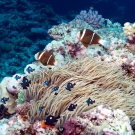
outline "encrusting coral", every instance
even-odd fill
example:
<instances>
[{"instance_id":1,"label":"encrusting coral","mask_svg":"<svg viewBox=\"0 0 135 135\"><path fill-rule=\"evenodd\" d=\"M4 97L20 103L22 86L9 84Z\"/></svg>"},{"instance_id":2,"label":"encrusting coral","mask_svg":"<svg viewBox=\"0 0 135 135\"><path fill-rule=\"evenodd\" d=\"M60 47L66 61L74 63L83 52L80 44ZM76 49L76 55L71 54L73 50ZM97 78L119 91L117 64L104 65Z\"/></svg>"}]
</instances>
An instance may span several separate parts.
<instances>
[{"instance_id":1,"label":"encrusting coral","mask_svg":"<svg viewBox=\"0 0 135 135\"><path fill-rule=\"evenodd\" d=\"M135 107L134 105L135 101L135 97L134 82L132 81L132 77L123 76L123 71L117 67L106 65L108 63L100 62L90 57L86 57L78 60L72 61L68 63L64 66L54 71L45 71L41 73L40 77L35 77L31 82L30 86L25 90L24 90L27 102L30 102L30 108L28 111L28 119L32 124L37 120L44 120L50 115L57 117L60 116L60 117L56 123L55 127L63 127L64 121L74 116L79 116L83 112L90 110L95 107L102 104L107 104L114 109L120 109L126 113L129 117L131 121L131 125L135 127ZM74 85L71 90L67 90L66 87L69 82L74 83ZM71 104L76 104L76 107L74 111L69 111L68 108ZM86 101L90 98L96 102L88 106ZM56 87L59 89L54 90L54 87ZM42 110L38 109L42 106Z\"/></svg>"},{"instance_id":2,"label":"encrusting coral","mask_svg":"<svg viewBox=\"0 0 135 135\"><path fill-rule=\"evenodd\" d=\"M97 135L129 135L133 134L133 132L130 125L130 121L128 117L126 116L124 112L118 109L114 110L107 105L101 105L99 106L81 114L81 116L73 117L68 120L64 123L64 130L65 128L63 135L79 134L84 135L82 134Z\"/></svg>"}]
</instances>

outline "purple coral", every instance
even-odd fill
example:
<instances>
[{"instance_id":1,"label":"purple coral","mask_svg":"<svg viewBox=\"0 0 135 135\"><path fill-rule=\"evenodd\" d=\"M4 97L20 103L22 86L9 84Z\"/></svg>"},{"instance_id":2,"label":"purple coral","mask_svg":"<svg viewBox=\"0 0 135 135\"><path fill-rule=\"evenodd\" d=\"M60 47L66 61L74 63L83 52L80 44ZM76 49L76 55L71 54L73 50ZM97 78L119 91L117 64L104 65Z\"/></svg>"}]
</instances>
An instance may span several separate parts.
<instances>
[{"instance_id":1,"label":"purple coral","mask_svg":"<svg viewBox=\"0 0 135 135\"><path fill-rule=\"evenodd\" d=\"M88 110L90 111L84 112L80 115L82 116L75 116L71 118L70 119L65 121L64 126L64 134L62 135L79 135L77 134L86 135L98 135L96 134L105 135L120 135L124 134L129 135L133 134L132 127L131 129L130 121L128 117L123 111L118 109L114 110L107 105L101 105L99 106L93 110ZM127 130L122 130L125 129Z\"/></svg>"},{"instance_id":2,"label":"purple coral","mask_svg":"<svg viewBox=\"0 0 135 135\"><path fill-rule=\"evenodd\" d=\"M71 118L65 122L64 127L65 127L65 131L64 131L63 135L77 135L82 134L87 135L85 134L97 135L94 133L98 133L94 130L96 129L93 129L87 130L88 120L87 122L83 119L79 117L73 117Z\"/></svg>"},{"instance_id":3,"label":"purple coral","mask_svg":"<svg viewBox=\"0 0 135 135\"><path fill-rule=\"evenodd\" d=\"M100 28L102 24L105 20L106 19L102 18L102 15L100 15L99 16L98 11L94 11L90 9L88 12L86 10L82 10L79 15L76 16L75 19L78 19L86 22L90 25L95 29Z\"/></svg>"},{"instance_id":4,"label":"purple coral","mask_svg":"<svg viewBox=\"0 0 135 135\"><path fill-rule=\"evenodd\" d=\"M131 36L133 37L128 37L127 40L129 44L135 44L135 36Z\"/></svg>"},{"instance_id":5,"label":"purple coral","mask_svg":"<svg viewBox=\"0 0 135 135\"><path fill-rule=\"evenodd\" d=\"M68 43L67 45L66 43L64 47L61 46L57 51L59 53L63 55L64 57L66 54L66 50L67 52L71 58L78 58L85 55L86 53L86 49L85 51L86 48L80 44L78 43Z\"/></svg>"}]
</instances>

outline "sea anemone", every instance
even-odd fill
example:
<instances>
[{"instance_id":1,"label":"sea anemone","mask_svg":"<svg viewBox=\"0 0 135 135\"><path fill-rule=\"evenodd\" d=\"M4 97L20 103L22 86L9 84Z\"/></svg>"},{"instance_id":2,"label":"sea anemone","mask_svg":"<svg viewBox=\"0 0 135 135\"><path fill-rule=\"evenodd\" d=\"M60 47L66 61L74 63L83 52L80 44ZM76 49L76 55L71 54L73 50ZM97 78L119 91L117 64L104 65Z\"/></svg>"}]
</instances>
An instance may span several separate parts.
<instances>
[{"instance_id":1,"label":"sea anemone","mask_svg":"<svg viewBox=\"0 0 135 135\"><path fill-rule=\"evenodd\" d=\"M133 88L134 84L131 77L123 76L123 71L116 66L112 67L108 65L104 62L100 62L90 57L86 57L81 59L70 62L61 68L54 71L47 71L41 73L40 77L36 78L36 77L32 80L30 85L25 91L26 101L30 102L30 108L28 112L28 119L32 124L37 120L41 120L39 121L45 120L50 115L57 117L61 116L55 124L56 127L63 127L64 121L74 116L79 116L83 112L90 110L95 107L102 104L107 104L114 109L120 109L126 113L129 117L131 121L133 127L135 124L135 109L134 105L135 101L135 92ZM67 90L66 87L69 82L76 84L71 90ZM77 104L77 107L72 111L68 110L68 107L72 104ZM94 104L88 105L86 100L90 98L96 101ZM53 87L58 87L57 91L54 91ZM42 110L39 111L39 107L42 107ZM49 83L43 83L47 81Z\"/></svg>"}]
</instances>

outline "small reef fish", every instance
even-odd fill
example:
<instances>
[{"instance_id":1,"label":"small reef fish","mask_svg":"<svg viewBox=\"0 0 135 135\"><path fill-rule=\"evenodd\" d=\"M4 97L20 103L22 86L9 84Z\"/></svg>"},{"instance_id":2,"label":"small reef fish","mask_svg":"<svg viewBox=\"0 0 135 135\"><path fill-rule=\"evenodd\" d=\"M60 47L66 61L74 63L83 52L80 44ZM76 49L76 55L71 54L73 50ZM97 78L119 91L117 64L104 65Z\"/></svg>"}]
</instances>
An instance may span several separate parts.
<instances>
[{"instance_id":1,"label":"small reef fish","mask_svg":"<svg viewBox=\"0 0 135 135\"><path fill-rule=\"evenodd\" d=\"M34 71L36 70L31 68L33 67L28 66L26 70L29 74Z\"/></svg>"},{"instance_id":2,"label":"small reef fish","mask_svg":"<svg viewBox=\"0 0 135 135\"><path fill-rule=\"evenodd\" d=\"M42 111L44 107L42 106L43 107L39 107L38 110L41 111Z\"/></svg>"},{"instance_id":3,"label":"small reef fish","mask_svg":"<svg viewBox=\"0 0 135 135\"><path fill-rule=\"evenodd\" d=\"M76 105L72 104L68 107L69 112L70 111L75 111L73 110L77 107L77 103Z\"/></svg>"},{"instance_id":4,"label":"small reef fish","mask_svg":"<svg viewBox=\"0 0 135 135\"><path fill-rule=\"evenodd\" d=\"M51 81L46 81L45 80L44 85L47 85L48 86L50 82Z\"/></svg>"},{"instance_id":5,"label":"small reef fish","mask_svg":"<svg viewBox=\"0 0 135 135\"><path fill-rule=\"evenodd\" d=\"M24 89L28 89L26 88L30 86L28 85L32 82L30 81L25 77L23 77L22 83L20 83L23 88Z\"/></svg>"},{"instance_id":6,"label":"small reef fish","mask_svg":"<svg viewBox=\"0 0 135 135\"><path fill-rule=\"evenodd\" d=\"M7 108L2 104L0 104L0 114L2 114L6 112L7 112L8 108Z\"/></svg>"},{"instance_id":7,"label":"small reef fish","mask_svg":"<svg viewBox=\"0 0 135 135\"><path fill-rule=\"evenodd\" d=\"M89 107L90 104L96 103L94 102L96 101L91 99L89 97L86 101Z\"/></svg>"},{"instance_id":8,"label":"small reef fish","mask_svg":"<svg viewBox=\"0 0 135 135\"><path fill-rule=\"evenodd\" d=\"M94 7L91 6L90 9L93 10L94 10Z\"/></svg>"},{"instance_id":9,"label":"small reef fish","mask_svg":"<svg viewBox=\"0 0 135 135\"><path fill-rule=\"evenodd\" d=\"M60 117L59 116L57 117L50 115L46 118L45 123L45 124L50 126L54 126L54 123L57 122Z\"/></svg>"},{"instance_id":10,"label":"small reef fish","mask_svg":"<svg viewBox=\"0 0 135 135\"><path fill-rule=\"evenodd\" d=\"M21 78L21 76L16 75L15 78L17 80Z\"/></svg>"},{"instance_id":11,"label":"small reef fish","mask_svg":"<svg viewBox=\"0 0 135 135\"><path fill-rule=\"evenodd\" d=\"M53 91L57 91L59 87L55 87L54 86Z\"/></svg>"},{"instance_id":12,"label":"small reef fish","mask_svg":"<svg viewBox=\"0 0 135 135\"><path fill-rule=\"evenodd\" d=\"M7 98L3 97L2 99L1 97L1 102L5 104L7 103L5 102L9 100L9 98Z\"/></svg>"},{"instance_id":13,"label":"small reef fish","mask_svg":"<svg viewBox=\"0 0 135 135\"><path fill-rule=\"evenodd\" d=\"M108 41L101 39L101 37L93 31L89 29L83 29L85 30L80 30L82 31L78 32L77 36L78 38L86 48L87 47L90 45L95 44L100 44L104 47L106 48L109 44L109 41Z\"/></svg>"},{"instance_id":14,"label":"small reef fish","mask_svg":"<svg viewBox=\"0 0 135 135\"><path fill-rule=\"evenodd\" d=\"M66 91L67 90L71 91L71 87L72 89L75 85L75 82L74 84L69 82L66 87Z\"/></svg>"},{"instance_id":15,"label":"small reef fish","mask_svg":"<svg viewBox=\"0 0 135 135\"><path fill-rule=\"evenodd\" d=\"M50 65L54 66L55 61L55 57L52 52L53 51L49 51L45 50L46 51L39 52L36 54L35 55L35 59L39 61L45 66Z\"/></svg>"},{"instance_id":16,"label":"small reef fish","mask_svg":"<svg viewBox=\"0 0 135 135\"><path fill-rule=\"evenodd\" d=\"M59 87L54 87L53 89L53 93L54 91L56 96L58 93L56 91L57 91Z\"/></svg>"}]
</instances>

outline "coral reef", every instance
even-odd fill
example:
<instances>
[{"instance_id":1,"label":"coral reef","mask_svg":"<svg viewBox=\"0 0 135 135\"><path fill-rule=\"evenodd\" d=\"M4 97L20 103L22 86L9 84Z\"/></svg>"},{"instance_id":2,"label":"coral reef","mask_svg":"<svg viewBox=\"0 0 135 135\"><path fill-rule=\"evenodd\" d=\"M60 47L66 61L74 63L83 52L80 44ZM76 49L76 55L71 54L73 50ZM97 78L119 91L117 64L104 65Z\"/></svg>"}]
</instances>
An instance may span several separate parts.
<instances>
[{"instance_id":1,"label":"coral reef","mask_svg":"<svg viewBox=\"0 0 135 135\"><path fill-rule=\"evenodd\" d=\"M18 93L19 90L21 86L20 83L22 82L24 75L20 74L16 74L14 75L9 79L6 87L9 93L14 94L14 93Z\"/></svg>"},{"instance_id":2,"label":"coral reef","mask_svg":"<svg viewBox=\"0 0 135 135\"><path fill-rule=\"evenodd\" d=\"M86 10L82 10L79 15L76 16L75 19L81 20L85 22L86 22L95 29L100 28L103 23L105 19L101 17L103 16L99 15L98 16L98 11L94 11L90 9L88 12Z\"/></svg>"},{"instance_id":3,"label":"coral reef","mask_svg":"<svg viewBox=\"0 0 135 135\"><path fill-rule=\"evenodd\" d=\"M133 134L133 130L131 129L130 122L129 118L126 116L124 112L118 109L116 110L114 110L107 105L100 105L95 109L85 112L84 112L79 116L78 117L76 116L71 118L64 123L64 130L65 128L63 135L68 135L75 134L73 135L81 134L102 135L109 135L107 134L116 135L122 135L126 134L127 135L131 135Z\"/></svg>"},{"instance_id":4,"label":"coral reef","mask_svg":"<svg viewBox=\"0 0 135 135\"><path fill-rule=\"evenodd\" d=\"M31 135L49 135L47 134L52 135L58 135L58 130L55 128L50 129L46 128L43 128L41 124L41 121L36 121L32 126L27 119L27 117L28 116L24 115L15 114L15 115L8 119L6 119L0 120L0 129L2 129L1 135L28 135L26 134Z\"/></svg>"},{"instance_id":5,"label":"coral reef","mask_svg":"<svg viewBox=\"0 0 135 135\"><path fill-rule=\"evenodd\" d=\"M51 72L50 70L44 72L37 78L35 77L32 81L30 85L25 91L26 101L30 103L30 108L28 112L28 119L32 124L37 120L44 120L50 115L57 116L61 116L56 123L56 127L62 127L64 121L68 119L73 116L79 116L82 112L87 111L101 104L106 104L110 105L113 109L120 109L125 112L129 117L131 121L131 125L134 126L135 124L134 104L135 98L134 99L135 92L133 88L134 84L132 77L123 76L123 71L116 66L109 66L109 64L101 62L89 57L84 58L68 63L64 66ZM77 84L69 91L65 89L66 86L69 82ZM69 111L67 107L71 104L77 104L77 108L73 111ZM95 103L89 106L87 105L86 101L89 97L95 101ZM57 91L52 91L55 86L59 87ZM41 111L39 111L39 107L43 107ZM46 80L49 83L45 83Z\"/></svg>"},{"instance_id":6,"label":"coral reef","mask_svg":"<svg viewBox=\"0 0 135 135\"><path fill-rule=\"evenodd\" d=\"M6 0L5 2L1 2L0 5L3 9L0 18L0 23L1 27L0 36L1 41L0 50L3 55L1 58L1 77L6 76L6 74L3 70L7 71L7 66L11 65L10 71L6 72L13 77L5 77L0 84L0 96L1 100L0 109L0 123L3 128L2 135L19 135L23 134L38 135L47 134L56 135L61 134L65 135L86 134L91 134L95 135L99 134L104 135L129 135L133 134L131 127L135 130L135 88L134 84L135 80L135 41L134 24L126 23L123 28L119 23L113 23L109 19L105 19L95 11L91 9L88 12L84 10L71 21L69 22L64 21L64 18L56 15L50 6L42 3L32 2L25 0L16 0L12 1ZM106 41L107 45L103 46L99 44L93 44L85 47L77 37L78 33L83 30L83 36L86 36L83 29L89 29L93 33L97 35L101 40ZM51 53L44 59L43 55L47 50ZM90 40L94 40L94 35L89 35ZM53 55L52 64L48 64ZM34 53L36 62L31 63L34 59ZM56 24L51 28L51 23ZM42 56L44 64L40 59ZM6 11L10 8L10 13ZM50 36L54 40L50 41ZM35 53L41 50L42 52ZM22 67L25 67L23 72ZM5 58L7 61L5 64ZM36 13L34 12L36 8ZM49 29L47 34L47 29Z\"/></svg>"},{"instance_id":7,"label":"coral reef","mask_svg":"<svg viewBox=\"0 0 135 135\"><path fill-rule=\"evenodd\" d=\"M123 29L125 34L128 36L134 36L135 32L135 23L132 24L128 22L127 21L124 25Z\"/></svg>"},{"instance_id":8,"label":"coral reef","mask_svg":"<svg viewBox=\"0 0 135 135\"><path fill-rule=\"evenodd\" d=\"M17 73L23 73L23 68L28 64L34 61L34 57L33 56L37 51L42 50L47 43L51 40L47 33L47 31L52 25L56 25L62 22L63 18L62 16L55 14L51 6L44 3L31 2L28 0L7 0L5 1L1 1L0 4L0 9L1 13L0 18L0 25L1 29L0 34L0 68L1 66L0 71L1 72L0 76L0 80L6 76L11 76ZM5 61L6 58L6 63Z\"/></svg>"},{"instance_id":9,"label":"coral reef","mask_svg":"<svg viewBox=\"0 0 135 135\"><path fill-rule=\"evenodd\" d=\"M8 113L12 113L11 114L15 112L16 103L15 100L17 99L8 92L6 87L8 83L11 78L12 77L5 77L0 84L0 91L1 95L0 93L0 98L1 100L4 96L4 98L9 98L7 102L6 100L6 104L3 105L7 108L8 108Z\"/></svg>"}]
</instances>

